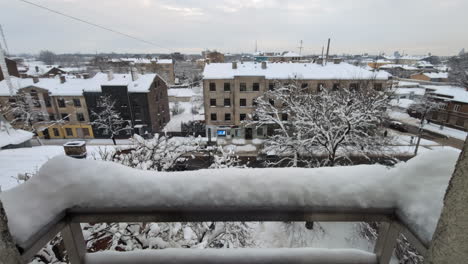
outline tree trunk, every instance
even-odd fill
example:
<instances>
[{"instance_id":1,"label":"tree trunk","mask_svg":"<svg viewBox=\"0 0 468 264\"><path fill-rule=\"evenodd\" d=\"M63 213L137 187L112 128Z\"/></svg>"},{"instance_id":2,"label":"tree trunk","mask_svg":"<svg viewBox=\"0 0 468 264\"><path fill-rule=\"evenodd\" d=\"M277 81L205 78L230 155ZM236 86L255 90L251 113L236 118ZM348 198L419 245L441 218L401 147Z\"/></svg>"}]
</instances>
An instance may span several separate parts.
<instances>
[{"instance_id":1,"label":"tree trunk","mask_svg":"<svg viewBox=\"0 0 468 264\"><path fill-rule=\"evenodd\" d=\"M111 139L112 139L114 145L116 145L115 135L112 135Z\"/></svg>"},{"instance_id":2,"label":"tree trunk","mask_svg":"<svg viewBox=\"0 0 468 264\"><path fill-rule=\"evenodd\" d=\"M20 255L12 238L8 228L8 222L7 217L4 210L3 205L0 200L0 263L5 264L18 264L22 263Z\"/></svg>"},{"instance_id":3,"label":"tree trunk","mask_svg":"<svg viewBox=\"0 0 468 264\"><path fill-rule=\"evenodd\" d=\"M455 263L466 263L468 259L468 205L467 207L468 195L468 140L465 140L464 148L457 162L456 166L445 195L444 202L444 206L434 234L433 239L427 254L425 262L430 264Z\"/></svg>"}]
</instances>

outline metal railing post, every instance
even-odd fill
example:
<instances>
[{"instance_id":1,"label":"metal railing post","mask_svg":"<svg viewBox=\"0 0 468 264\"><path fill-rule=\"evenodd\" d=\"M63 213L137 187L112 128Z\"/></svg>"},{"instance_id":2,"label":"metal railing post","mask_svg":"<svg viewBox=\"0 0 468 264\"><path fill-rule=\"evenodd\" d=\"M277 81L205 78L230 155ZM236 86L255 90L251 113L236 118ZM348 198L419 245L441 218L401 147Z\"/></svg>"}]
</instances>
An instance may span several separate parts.
<instances>
[{"instance_id":1,"label":"metal railing post","mask_svg":"<svg viewBox=\"0 0 468 264\"><path fill-rule=\"evenodd\" d=\"M84 264L84 259L86 252L86 246L80 224L78 223L69 222L63 229L61 232L64 242L68 257L71 264Z\"/></svg>"},{"instance_id":2,"label":"metal railing post","mask_svg":"<svg viewBox=\"0 0 468 264\"><path fill-rule=\"evenodd\" d=\"M379 264L386 264L390 263L391 258L397 242L397 239L400 233L400 229L399 225L392 221L393 222L387 223L383 222L380 224L378 236L374 250L375 255L376 254Z\"/></svg>"}]
</instances>

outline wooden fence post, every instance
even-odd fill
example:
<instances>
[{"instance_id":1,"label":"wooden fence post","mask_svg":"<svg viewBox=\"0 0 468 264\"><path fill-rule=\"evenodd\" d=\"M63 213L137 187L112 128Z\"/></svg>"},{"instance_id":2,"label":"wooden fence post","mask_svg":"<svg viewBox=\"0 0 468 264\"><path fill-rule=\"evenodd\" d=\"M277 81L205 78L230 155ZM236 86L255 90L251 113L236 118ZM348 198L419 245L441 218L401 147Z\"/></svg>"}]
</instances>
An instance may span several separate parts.
<instances>
[{"instance_id":1,"label":"wooden fence post","mask_svg":"<svg viewBox=\"0 0 468 264\"><path fill-rule=\"evenodd\" d=\"M84 264L84 259L86 252L86 246L81 228L80 223L68 222L61 232L65 245L67 252L68 257L71 264Z\"/></svg>"},{"instance_id":2,"label":"wooden fence post","mask_svg":"<svg viewBox=\"0 0 468 264\"><path fill-rule=\"evenodd\" d=\"M391 258L397 242L397 239L400 233L400 229L398 225L393 221L389 223L383 222L380 224L378 236L374 250L375 255L376 254L379 264L386 264L390 263Z\"/></svg>"}]
</instances>

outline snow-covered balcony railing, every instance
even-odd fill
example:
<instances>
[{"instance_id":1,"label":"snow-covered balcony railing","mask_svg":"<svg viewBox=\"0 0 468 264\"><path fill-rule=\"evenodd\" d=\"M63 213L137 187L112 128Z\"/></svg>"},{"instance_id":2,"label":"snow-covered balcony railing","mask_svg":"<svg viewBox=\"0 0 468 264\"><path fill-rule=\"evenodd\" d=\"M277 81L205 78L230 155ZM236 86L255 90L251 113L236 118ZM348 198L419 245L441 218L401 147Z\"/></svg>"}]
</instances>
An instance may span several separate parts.
<instances>
[{"instance_id":1,"label":"snow-covered balcony railing","mask_svg":"<svg viewBox=\"0 0 468 264\"><path fill-rule=\"evenodd\" d=\"M389 263L399 235L403 234L422 254L426 251L437 222L442 206L442 200L454 163L440 162L440 156L456 159L457 153L450 152L431 151L393 168L376 165L310 169L228 169L179 172L154 172L137 170L113 163L57 157L51 160L42 167L37 175L24 184L0 194L8 219L8 226L13 239L20 251L23 263L28 261L48 242L61 231L71 263L295 263ZM352 249L203 249L172 249L119 252L107 251L87 254L80 223L117 222L184 222L188 221L275 221L382 222L374 252L368 252Z\"/></svg>"}]
</instances>

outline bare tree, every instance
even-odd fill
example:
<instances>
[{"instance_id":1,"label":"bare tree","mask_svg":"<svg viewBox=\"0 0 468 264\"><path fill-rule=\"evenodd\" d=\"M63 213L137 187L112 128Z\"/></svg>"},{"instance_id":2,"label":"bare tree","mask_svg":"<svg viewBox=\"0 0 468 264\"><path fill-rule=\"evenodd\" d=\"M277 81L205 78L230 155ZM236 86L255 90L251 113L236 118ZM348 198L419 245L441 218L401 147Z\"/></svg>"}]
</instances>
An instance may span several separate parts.
<instances>
[{"instance_id":1,"label":"bare tree","mask_svg":"<svg viewBox=\"0 0 468 264\"><path fill-rule=\"evenodd\" d=\"M99 101L99 106L102 110L98 112L92 112L92 116L95 120L91 123L96 126L97 129L103 129L104 134L109 134L115 146L116 144L115 137L122 131L132 129L128 125L128 121L124 120L121 116L119 112L115 110L115 100L112 99L111 96L102 96Z\"/></svg>"},{"instance_id":2,"label":"bare tree","mask_svg":"<svg viewBox=\"0 0 468 264\"><path fill-rule=\"evenodd\" d=\"M38 59L48 65L53 65L56 60L56 54L51 51L47 50L41 50L39 54Z\"/></svg>"},{"instance_id":3,"label":"bare tree","mask_svg":"<svg viewBox=\"0 0 468 264\"><path fill-rule=\"evenodd\" d=\"M449 63L450 70L449 71L449 80L458 84L466 88L468 88L468 53L464 53L459 56L450 58Z\"/></svg>"},{"instance_id":4,"label":"bare tree","mask_svg":"<svg viewBox=\"0 0 468 264\"><path fill-rule=\"evenodd\" d=\"M386 110L389 101L386 93L372 89L373 80L359 82L352 91L345 88L337 89L327 89L321 86L318 92L313 92L306 86L295 80L288 85L268 92L256 101L258 105L250 124L272 126L276 127L274 135L266 140L266 147L272 147L282 152L292 155L292 166L297 165L298 157L302 154L302 160L307 157L310 161L312 157L326 156L324 162L320 165L332 166L346 161L350 162L353 155L369 158L371 154L382 155L388 143L382 132L382 124L386 116Z\"/></svg>"},{"instance_id":5,"label":"bare tree","mask_svg":"<svg viewBox=\"0 0 468 264\"><path fill-rule=\"evenodd\" d=\"M0 105L0 113L14 126L21 129L29 131L34 131L33 123L42 122L48 119L48 114L42 111L43 110L39 107L41 103L39 99L29 95L25 93L18 93L15 95L10 97L8 102Z\"/></svg>"}]
</instances>

